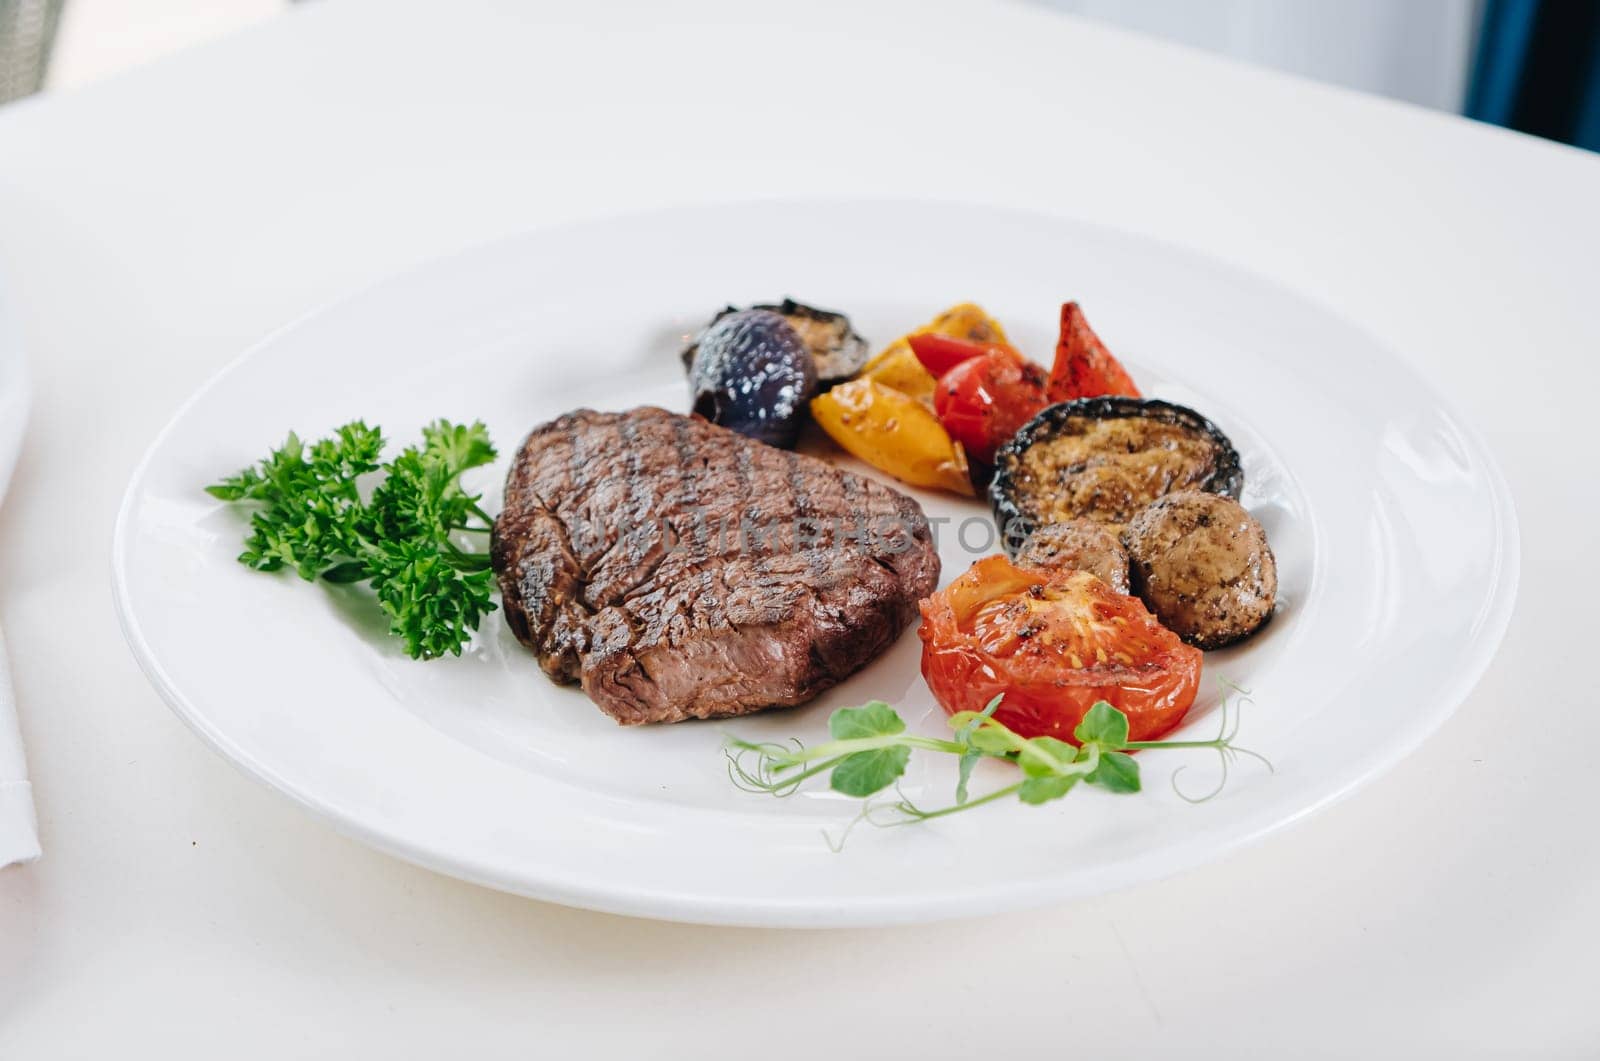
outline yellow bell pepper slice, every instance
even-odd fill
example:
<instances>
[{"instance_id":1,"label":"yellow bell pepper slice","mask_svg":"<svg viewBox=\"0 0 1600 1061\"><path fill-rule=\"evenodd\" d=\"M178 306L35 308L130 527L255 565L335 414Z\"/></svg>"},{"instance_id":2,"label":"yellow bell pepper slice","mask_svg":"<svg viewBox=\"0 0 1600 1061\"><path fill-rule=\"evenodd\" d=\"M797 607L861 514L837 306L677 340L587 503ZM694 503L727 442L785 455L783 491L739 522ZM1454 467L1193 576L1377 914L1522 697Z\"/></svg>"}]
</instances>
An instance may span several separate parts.
<instances>
[{"instance_id":1,"label":"yellow bell pepper slice","mask_svg":"<svg viewBox=\"0 0 1600 1061\"><path fill-rule=\"evenodd\" d=\"M984 343L1008 343L1001 325L976 304L968 302L956 305L944 311L927 324L893 341L863 368L861 375L924 402L932 403L935 380L916 358L909 344L909 335L932 333Z\"/></svg>"},{"instance_id":2,"label":"yellow bell pepper slice","mask_svg":"<svg viewBox=\"0 0 1600 1061\"><path fill-rule=\"evenodd\" d=\"M836 386L810 402L811 416L836 443L859 459L912 486L941 489L968 496L974 493L963 448L951 438L930 408L914 398L871 379L860 378Z\"/></svg>"}]
</instances>

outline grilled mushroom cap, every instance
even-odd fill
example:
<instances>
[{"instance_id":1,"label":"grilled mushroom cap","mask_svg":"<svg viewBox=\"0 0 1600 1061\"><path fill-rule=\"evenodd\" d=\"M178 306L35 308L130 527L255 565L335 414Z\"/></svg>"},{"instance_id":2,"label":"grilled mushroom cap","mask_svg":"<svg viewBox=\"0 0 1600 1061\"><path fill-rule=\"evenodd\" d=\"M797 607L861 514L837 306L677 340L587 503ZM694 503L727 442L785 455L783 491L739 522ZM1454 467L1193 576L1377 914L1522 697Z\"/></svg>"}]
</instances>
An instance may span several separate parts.
<instances>
[{"instance_id":1,"label":"grilled mushroom cap","mask_svg":"<svg viewBox=\"0 0 1600 1061\"><path fill-rule=\"evenodd\" d=\"M1035 416L998 452L989 494L1003 542L1011 553L1038 526L1086 518L1118 530L1154 500L1176 490L1195 489L1235 498L1243 487L1243 476L1238 454L1230 441L1213 423L1189 408L1160 400L1102 396L1052 405Z\"/></svg>"},{"instance_id":2,"label":"grilled mushroom cap","mask_svg":"<svg viewBox=\"0 0 1600 1061\"><path fill-rule=\"evenodd\" d=\"M1015 556L1017 565L1041 568L1085 571L1098 577L1118 593L1129 594L1129 558L1116 534L1105 526L1088 520L1075 520L1064 523L1041 526L1031 534Z\"/></svg>"},{"instance_id":3,"label":"grilled mushroom cap","mask_svg":"<svg viewBox=\"0 0 1600 1061\"><path fill-rule=\"evenodd\" d=\"M1273 614L1277 585L1276 563L1262 526L1237 501L1201 491L1187 490L1165 495L1129 522L1121 535L1130 555L1133 589L1164 625L1196 648L1211 649L1230 644L1256 632Z\"/></svg>"}]
</instances>

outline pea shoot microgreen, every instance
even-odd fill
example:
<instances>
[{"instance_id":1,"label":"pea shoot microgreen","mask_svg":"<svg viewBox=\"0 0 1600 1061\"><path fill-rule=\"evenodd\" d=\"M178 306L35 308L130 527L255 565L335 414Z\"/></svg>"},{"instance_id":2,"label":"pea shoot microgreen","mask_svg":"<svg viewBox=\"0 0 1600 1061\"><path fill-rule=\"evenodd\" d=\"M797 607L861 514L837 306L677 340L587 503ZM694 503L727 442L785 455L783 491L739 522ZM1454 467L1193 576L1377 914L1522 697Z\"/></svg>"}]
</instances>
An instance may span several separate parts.
<instances>
[{"instance_id":1,"label":"pea shoot microgreen","mask_svg":"<svg viewBox=\"0 0 1600 1061\"><path fill-rule=\"evenodd\" d=\"M381 431L358 420L338 428L332 436L307 445L293 433L264 460L206 489L216 499L254 505L241 563L257 571L292 570L303 579L340 583L367 582L389 623L390 632L403 640L407 654L419 660L460 653L483 617L493 610L493 576L487 552L468 545L466 537L487 534L493 520L459 481L465 471L491 463L496 455L484 424L457 425L442 419L424 428L422 446L408 447L389 463L379 461L385 444ZM364 498L358 482L375 472L383 476Z\"/></svg>"},{"instance_id":2,"label":"pea shoot microgreen","mask_svg":"<svg viewBox=\"0 0 1600 1061\"><path fill-rule=\"evenodd\" d=\"M909 733L901 716L883 700L835 711L829 719L830 741L808 747L796 740L786 744L727 738L726 753L730 779L743 790L783 797L795 793L806 780L826 774L833 791L867 801L845 834L862 820L878 826L903 825L942 817L1013 797L1030 806L1058 800L1081 783L1119 794L1141 791L1140 765L1130 752L1161 749L1208 749L1218 752L1223 775L1215 789L1197 798L1183 793L1173 776L1173 788L1182 799L1198 803L1216 796L1225 782L1229 765L1238 754L1250 755L1272 768L1264 757L1235 745L1239 712L1223 699L1219 736L1209 740L1130 741L1128 717L1105 701L1095 703L1072 732L1077 745L1049 736L1024 738L993 717L1004 695L992 699L982 711L957 713L947 720L953 735L947 739ZM915 749L957 756L957 780L954 803L933 809L922 808L901 794L888 803L870 798L898 784ZM974 798L969 791L975 766L986 757L1013 763L1020 769L1020 779Z\"/></svg>"}]
</instances>

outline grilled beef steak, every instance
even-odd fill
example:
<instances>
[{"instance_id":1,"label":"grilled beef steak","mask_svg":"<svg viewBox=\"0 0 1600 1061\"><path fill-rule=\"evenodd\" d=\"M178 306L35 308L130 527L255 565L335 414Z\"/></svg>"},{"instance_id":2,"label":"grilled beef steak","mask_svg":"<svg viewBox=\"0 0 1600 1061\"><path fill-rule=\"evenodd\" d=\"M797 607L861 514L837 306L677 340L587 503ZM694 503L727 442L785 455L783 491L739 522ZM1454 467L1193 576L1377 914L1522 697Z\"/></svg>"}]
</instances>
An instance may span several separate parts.
<instances>
[{"instance_id":1,"label":"grilled beef steak","mask_svg":"<svg viewBox=\"0 0 1600 1061\"><path fill-rule=\"evenodd\" d=\"M915 501L886 486L834 468L816 459L766 446L701 420L645 407L624 413L572 412L531 432L508 476L503 508L495 524L492 550L508 624L555 682L577 682L602 710L624 724L729 716L807 701L877 657L895 641L937 582L939 567L926 518Z\"/></svg>"}]
</instances>

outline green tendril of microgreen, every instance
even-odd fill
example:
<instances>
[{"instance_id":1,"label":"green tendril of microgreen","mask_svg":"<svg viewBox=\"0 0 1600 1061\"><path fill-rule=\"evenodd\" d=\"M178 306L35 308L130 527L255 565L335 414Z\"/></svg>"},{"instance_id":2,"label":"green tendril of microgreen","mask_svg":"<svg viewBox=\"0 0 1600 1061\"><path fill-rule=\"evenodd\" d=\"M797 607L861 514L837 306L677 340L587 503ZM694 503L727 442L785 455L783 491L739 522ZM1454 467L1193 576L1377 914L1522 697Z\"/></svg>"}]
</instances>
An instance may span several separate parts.
<instances>
[{"instance_id":1,"label":"green tendril of microgreen","mask_svg":"<svg viewBox=\"0 0 1600 1061\"><path fill-rule=\"evenodd\" d=\"M1250 703L1249 694L1229 681L1223 684L1238 700L1221 699L1218 736L1209 740L1131 741L1127 716L1103 700L1094 704L1074 730L1074 743L1047 736L1024 738L994 716L1004 697L998 695L980 711L960 712L950 717L951 740L908 733L900 715L882 701L835 711L828 721L831 740L808 746L800 742L752 742L729 736L724 748L730 780L743 791L785 797L796 794L808 780L826 775L834 792L863 800L858 812L837 835L822 832L829 847L838 851L860 823L882 828L909 825L946 817L1012 798L1033 805L1056 801L1081 784L1121 794L1141 791L1139 764L1129 753L1162 750L1211 750L1218 753L1220 768L1217 786L1198 797L1183 791L1176 778L1186 767L1173 771L1172 790L1193 805L1214 798L1226 785L1229 769L1242 754L1273 768L1264 756L1235 744L1243 704ZM927 809L907 797L899 786L913 750L957 756L958 774L953 803ZM975 766L982 759L1002 760L1019 768L1022 778L975 797L968 791ZM894 799L874 798L892 787Z\"/></svg>"}]
</instances>

